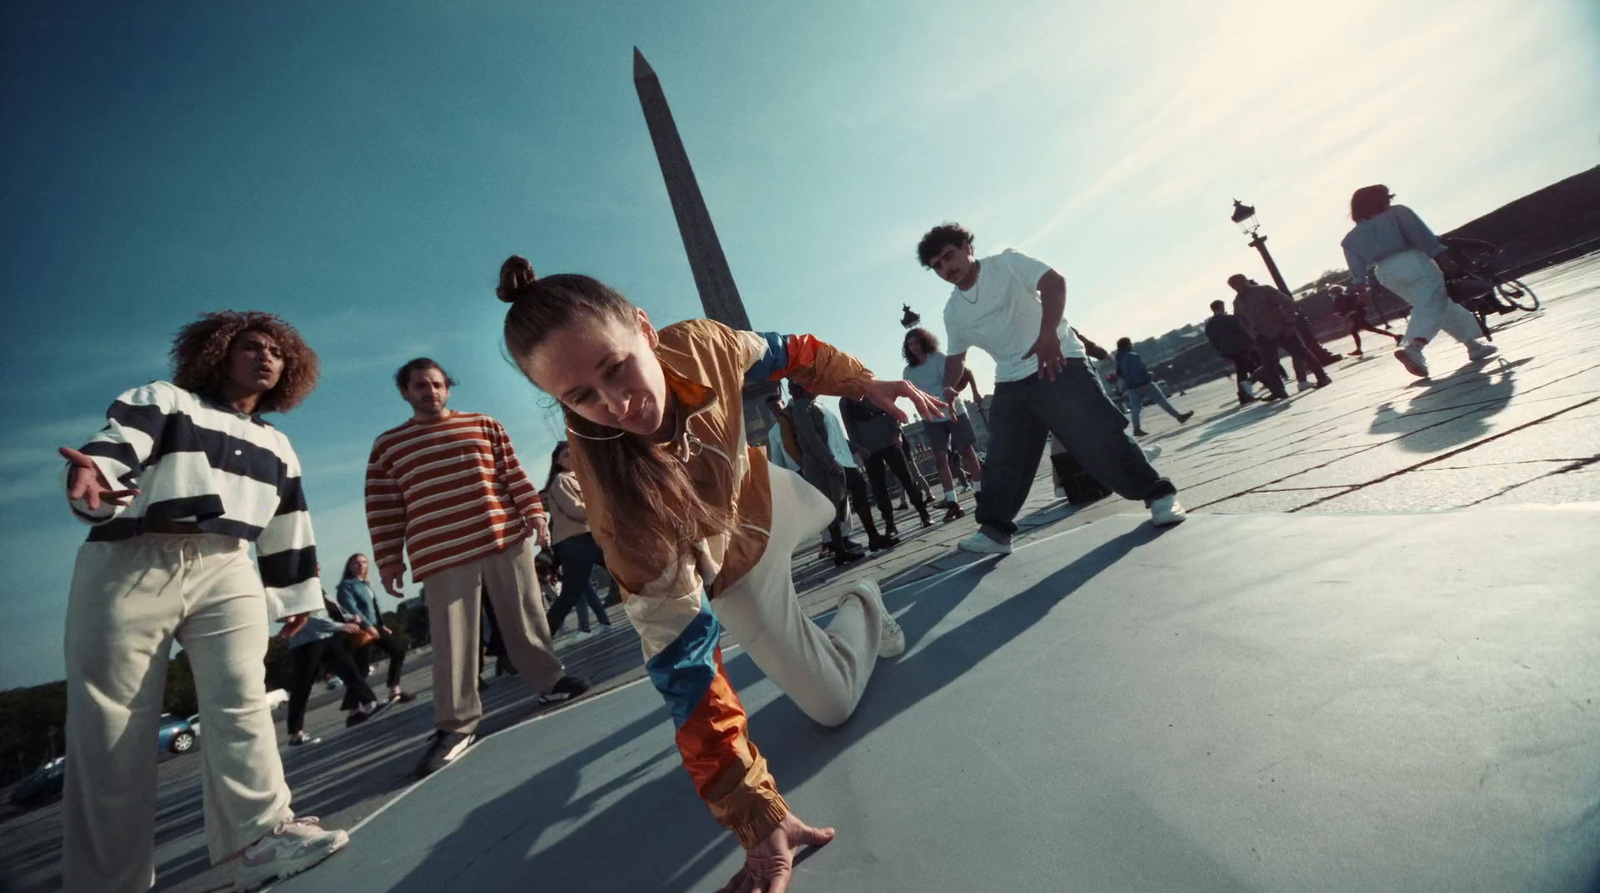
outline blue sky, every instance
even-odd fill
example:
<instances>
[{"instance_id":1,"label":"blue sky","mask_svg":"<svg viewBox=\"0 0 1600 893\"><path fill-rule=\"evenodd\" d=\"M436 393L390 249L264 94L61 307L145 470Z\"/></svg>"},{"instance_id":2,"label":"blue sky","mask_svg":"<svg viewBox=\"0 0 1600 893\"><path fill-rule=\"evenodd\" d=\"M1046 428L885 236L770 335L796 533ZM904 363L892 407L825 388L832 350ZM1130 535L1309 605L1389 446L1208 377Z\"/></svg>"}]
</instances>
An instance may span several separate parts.
<instances>
[{"instance_id":1,"label":"blue sky","mask_svg":"<svg viewBox=\"0 0 1600 893\"><path fill-rule=\"evenodd\" d=\"M822 2L804 3L5 4L0 29L0 87L7 123L0 136L0 284L7 306L0 443L0 689L60 678L64 609L74 552L84 533L61 504L54 447L84 441L118 391L165 375L169 337L203 309L263 309L289 317L323 357L323 384L302 408L274 419L297 443L326 564L368 547L360 501L363 464L373 436L407 416L388 376L406 358L430 354L461 380L452 405L499 416L540 481L557 430L547 403L500 358L494 274L507 253L525 253L541 272L589 272L621 289L663 323L700 314L698 301L631 82L631 47L640 46L659 73L755 326L814 333L896 373L902 302L937 321L947 289L914 262L914 242L930 224L956 218L977 232L980 252L1014 246L1051 262L1068 278L1068 317L1093 338L1146 337L1203 317L1230 272L1262 273L1228 216L1234 196L1258 206L1278 262L1294 284L1336 265L1349 192L1382 181L1441 230L1600 161L1600 8L1585 0L1342 3Z\"/></svg>"}]
</instances>

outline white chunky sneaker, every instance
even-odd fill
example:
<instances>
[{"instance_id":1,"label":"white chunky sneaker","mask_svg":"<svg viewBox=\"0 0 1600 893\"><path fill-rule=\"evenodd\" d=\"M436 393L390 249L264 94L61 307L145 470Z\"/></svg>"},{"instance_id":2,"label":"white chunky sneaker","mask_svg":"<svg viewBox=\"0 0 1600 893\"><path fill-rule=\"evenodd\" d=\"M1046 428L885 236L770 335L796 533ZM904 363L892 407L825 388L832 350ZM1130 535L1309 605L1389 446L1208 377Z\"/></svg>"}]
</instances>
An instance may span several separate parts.
<instances>
[{"instance_id":1,"label":"white chunky sneaker","mask_svg":"<svg viewBox=\"0 0 1600 893\"><path fill-rule=\"evenodd\" d=\"M958 548L963 551L981 554L1009 554L1013 551L1011 543L997 541L982 532L978 531L959 541Z\"/></svg>"},{"instance_id":2,"label":"white chunky sneaker","mask_svg":"<svg viewBox=\"0 0 1600 893\"><path fill-rule=\"evenodd\" d=\"M313 867L345 847L350 839L344 830L324 830L314 816L301 816L280 824L274 831L246 848L241 855L235 876L234 889L238 891L254 890L275 879L287 878Z\"/></svg>"},{"instance_id":3,"label":"white chunky sneaker","mask_svg":"<svg viewBox=\"0 0 1600 893\"><path fill-rule=\"evenodd\" d=\"M1426 361L1423 356L1422 346L1414 340L1396 350L1394 356L1411 374L1421 378L1429 378L1429 372Z\"/></svg>"},{"instance_id":4,"label":"white chunky sneaker","mask_svg":"<svg viewBox=\"0 0 1600 893\"><path fill-rule=\"evenodd\" d=\"M1498 346L1491 344L1480 342L1470 342L1466 345L1470 361L1477 362L1486 360L1492 357L1499 352Z\"/></svg>"},{"instance_id":5,"label":"white chunky sneaker","mask_svg":"<svg viewBox=\"0 0 1600 893\"><path fill-rule=\"evenodd\" d=\"M1150 506L1152 521L1156 527L1171 527L1183 522L1187 516L1185 510L1177 500L1176 495L1167 495L1153 501Z\"/></svg>"},{"instance_id":6,"label":"white chunky sneaker","mask_svg":"<svg viewBox=\"0 0 1600 893\"><path fill-rule=\"evenodd\" d=\"M883 603L880 587L873 580L859 580L854 582L844 595L845 599L857 594L865 600L876 604L881 618L880 642L878 650L878 657L883 660L900 656L906 650L906 640L904 632Z\"/></svg>"}]
</instances>

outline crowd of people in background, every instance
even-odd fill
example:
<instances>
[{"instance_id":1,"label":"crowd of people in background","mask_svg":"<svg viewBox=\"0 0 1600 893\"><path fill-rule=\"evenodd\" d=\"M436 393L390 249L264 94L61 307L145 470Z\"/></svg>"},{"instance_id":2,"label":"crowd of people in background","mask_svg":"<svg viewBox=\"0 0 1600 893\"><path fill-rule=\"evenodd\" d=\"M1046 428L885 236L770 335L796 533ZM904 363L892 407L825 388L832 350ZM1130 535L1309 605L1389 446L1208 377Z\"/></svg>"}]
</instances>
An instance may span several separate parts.
<instances>
[{"instance_id":1,"label":"crowd of people in background","mask_svg":"<svg viewBox=\"0 0 1600 893\"><path fill-rule=\"evenodd\" d=\"M580 638L613 621L593 582L595 567L608 568L622 612L639 634L650 679L668 704L683 762L697 793L748 854L736 884L786 879L797 847L827 843L834 830L807 825L790 810L751 735L717 645L723 629L807 716L828 727L850 719L878 663L903 653L908 643L871 578L852 579L825 629L799 609L792 572L795 550L822 537L822 554L840 568L901 543L888 475L924 528L965 518L957 481L971 485L977 528L957 545L970 553L1007 555L1048 442L1060 496L1140 500L1158 528L1186 520L1177 489L1136 441L1146 399L1183 424L1193 416L1174 407L1127 336L1111 356L1068 324L1065 278L1049 264L1010 248L979 256L974 233L952 222L933 227L916 243L917 260L952 287L943 310L944 340L920 326L905 333L901 378L880 380L854 358L814 336L741 331L704 319L655 328L645 311L596 279L572 273L541 277L519 256L502 265L496 296L508 303L502 342L526 379L558 401L569 439L556 444L543 490L534 489L497 419L449 407L455 380L432 358L411 359L393 377L411 415L373 441L365 480L366 518L374 555L348 558L331 600L323 589L299 462L287 437L260 417L301 403L318 381L318 358L289 324L267 313L211 313L183 328L172 347L173 376L119 395L102 430L79 449L63 448L65 494L73 513L91 527L74 570L67 617L68 760L64 807L63 879L67 891L143 891L154 881L155 762L120 740L155 740L167 656L178 641L191 658L207 742L201 771L210 859L234 864L240 890L307 869L349 844L348 835L292 811L261 670L273 622L289 646L288 747L317 743L304 727L310 692L325 672L342 680L349 727L416 698L400 685L406 655L367 579L374 564L384 591L399 599L407 572L421 587L431 645L434 731L414 771L424 778L461 757L476 739L486 636L506 667L551 702L581 697L591 683L568 673L551 635L576 608ZM1415 376L1429 374L1423 352L1443 329L1480 362L1496 352L1444 288L1453 264L1438 238L1382 185L1352 196L1353 230L1342 240L1352 284L1334 297L1361 354L1360 331L1396 338L1398 361ZM1205 337L1232 364L1241 406L1259 382L1273 401L1288 398L1279 352L1289 355L1300 391L1329 386L1331 361L1288 294L1235 273L1233 308L1213 300ZM1412 306L1404 336L1368 324L1371 276ZM751 387L771 388L766 449L746 442L743 394ZM900 400L918 414L940 488L937 500L917 467ZM986 411L966 358L975 347L993 358L996 374ZM987 450L981 458L964 391L986 416ZM374 657L388 662L383 694L366 681ZM844 532L852 505L866 546ZM1127 394L1126 415L1108 393L1108 377ZM837 395L843 420L815 399Z\"/></svg>"}]
</instances>

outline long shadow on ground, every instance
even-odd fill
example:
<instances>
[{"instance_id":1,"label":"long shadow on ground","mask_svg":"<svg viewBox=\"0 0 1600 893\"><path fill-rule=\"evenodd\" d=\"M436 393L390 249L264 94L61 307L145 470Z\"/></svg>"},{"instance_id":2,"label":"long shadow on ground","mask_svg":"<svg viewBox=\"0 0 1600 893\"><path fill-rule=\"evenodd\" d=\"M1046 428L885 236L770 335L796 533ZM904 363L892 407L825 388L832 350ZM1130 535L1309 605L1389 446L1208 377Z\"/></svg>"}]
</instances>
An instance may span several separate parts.
<instances>
[{"instance_id":1,"label":"long shadow on ground","mask_svg":"<svg viewBox=\"0 0 1600 893\"><path fill-rule=\"evenodd\" d=\"M426 860L391 889L402 891L453 889L491 845L502 853L530 853L502 889L526 882L547 889L690 891L710 887L702 878L737 849L736 841L711 821L685 774L677 770L642 783L596 813L593 805L641 779L658 760L677 761L670 741L608 787L578 800L574 796L581 769L647 734L658 734L662 716L654 713L631 722L580 755L558 762L500 797L475 807L456 830L437 840ZM854 718L841 729L824 729L813 723L782 697L750 716L751 731L784 788L796 788L889 721L928 698L1031 627L1053 607L1131 551L1161 534L1143 525L1100 546L1024 590L932 640L922 641L956 604L969 595L995 563L977 565L936 586L911 589L887 599L891 610L911 604L899 620L918 649L902 660L881 665ZM754 682L759 673L742 654L726 664L736 687ZM548 828L577 825L557 846L539 846ZM813 821L826 822L828 816L810 816Z\"/></svg>"}]
</instances>

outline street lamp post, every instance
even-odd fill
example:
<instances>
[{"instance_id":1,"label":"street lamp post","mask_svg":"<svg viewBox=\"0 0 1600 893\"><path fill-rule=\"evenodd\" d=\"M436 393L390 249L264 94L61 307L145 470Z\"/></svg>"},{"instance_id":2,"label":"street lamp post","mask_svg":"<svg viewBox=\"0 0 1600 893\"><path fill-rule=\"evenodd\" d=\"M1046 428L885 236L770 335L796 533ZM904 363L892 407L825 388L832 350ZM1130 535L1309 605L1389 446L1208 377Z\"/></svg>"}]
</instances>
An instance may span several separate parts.
<instances>
[{"instance_id":1,"label":"street lamp post","mask_svg":"<svg viewBox=\"0 0 1600 893\"><path fill-rule=\"evenodd\" d=\"M1266 247L1267 236L1258 233L1261 225L1254 207L1245 205L1235 198L1232 219L1251 240L1248 244L1259 252L1277 288L1285 294L1291 294L1290 289Z\"/></svg>"}]
</instances>

